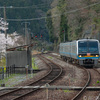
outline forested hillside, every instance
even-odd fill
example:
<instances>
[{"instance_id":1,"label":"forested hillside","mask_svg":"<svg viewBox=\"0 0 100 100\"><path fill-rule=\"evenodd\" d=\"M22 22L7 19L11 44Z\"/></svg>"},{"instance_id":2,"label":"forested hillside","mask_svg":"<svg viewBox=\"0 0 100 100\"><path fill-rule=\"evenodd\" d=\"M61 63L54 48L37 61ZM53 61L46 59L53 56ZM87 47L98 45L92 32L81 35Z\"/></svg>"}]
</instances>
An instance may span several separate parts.
<instances>
[{"instance_id":1,"label":"forested hillside","mask_svg":"<svg viewBox=\"0 0 100 100\"><path fill-rule=\"evenodd\" d=\"M16 31L21 34L24 34L25 23L24 25L23 22L30 22L30 25L27 27L31 29L30 32L34 34L39 36L42 35L48 40L48 32L49 30L50 41L53 42L59 43L64 41L64 32L65 34L65 41L76 40L74 39L90 37L91 38L96 38L100 40L99 38L100 36L100 7L99 0L0 0L0 7L7 7L6 10L6 14L7 22L9 22L9 30L7 30L7 33L11 33L15 31ZM0 16L3 17L4 17L4 9L2 8L0 8ZM17 20L17 21L13 19L25 19L23 21ZM30 20L25 20L26 19L28 19ZM47 18L45 17L47 16ZM48 31L47 29L48 27ZM45 19L46 18L46 21ZM8 20L9 19L11 20Z\"/></svg>"},{"instance_id":2,"label":"forested hillside","mask_svg":"<svg viewBox=\"0 0 100 100\"><path fill-rule=\"evenodd\" d=\"M34 19L29 21L26 20L28 22L30 22L30 25L28 25L28 29L29 28L31 29L31 33L36 34L34 35L39 35L41 34L45 36L47 39L48 37L48 33L46 27L46 23L45 19L40 19L38 20L33 18L40 18L46 16L46 13L49 8L50 10L50 5L52 1L53 0L0 0L0 7L4 7L5 5L6 9L6 18L9 19ZM8 29L7 33L11 33L15 31L16 31L21 34L24 34L24 29L25 25L22 23L26 21L24 20L22 21L11 20L7 20L7 21L9 24L9 31ZM2 8L0 8L0 17L4 17L4 9Z\"/></svg>"},{"instance_id":3,"label":"forested hillside","mask_svg":"<svg viewBox=\"0 0 100 100\"><path fill-rule=\"evenodd\" d=\"M65 33L65 37L66 41L74 40L76 39L83 38L87 38L87 37L91 38L95 38L100 40L100 1L98 0L54 0L51 5L52 9L48 10L47 15L48 16L47 21L47 26L49 30L50 39L51 41L59 44L59 43L64 41L64 31ZM51 16L53 17L48 17Z\"/></svg>"}]
</instances>

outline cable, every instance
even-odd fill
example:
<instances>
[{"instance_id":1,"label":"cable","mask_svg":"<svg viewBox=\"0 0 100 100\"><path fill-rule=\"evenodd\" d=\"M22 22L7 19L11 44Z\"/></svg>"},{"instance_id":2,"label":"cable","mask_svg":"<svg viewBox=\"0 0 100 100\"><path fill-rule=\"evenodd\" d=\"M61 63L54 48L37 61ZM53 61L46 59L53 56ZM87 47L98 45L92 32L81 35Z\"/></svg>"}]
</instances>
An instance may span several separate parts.
<instances>
[{"instance_id":1,"label":"cable","mask_svg":"<svg viewBox=\"0 0 100 100\"><path fill-rule=\"evenodd\" d=\"M46 16L38 18L25 19L7 19L7 21L31 21L44 19L48 18L52 18L57 17L62 15L76 12L87 8L92 7L96 5L100 4L100 2L98 3L92 4L88 6L86 6L82 8L74 10L72 10L68 12L66 12L62 14L57 14L53 16L45 17Z\"/></svg>"},{"instance_id":2,"label":"cable","mask_svg":"<svg viewBox=\"0 0 100 100\"><path fill-rule=\"evenodd\" d=\"M33 6L25 6L25 7L15 7L15 6L7 6L7 7L5 7L3 6L3 7L0 7L0 9L6 8L6 9L24 9L25 8L26 9L26 8L41 8L42 7L48 6L49 8L50 4L38 4L38 5L33 5ZM38 7L35 7L38 6ZM39 7L40 6L40 7Z\"/></svg>"}]
</instances>

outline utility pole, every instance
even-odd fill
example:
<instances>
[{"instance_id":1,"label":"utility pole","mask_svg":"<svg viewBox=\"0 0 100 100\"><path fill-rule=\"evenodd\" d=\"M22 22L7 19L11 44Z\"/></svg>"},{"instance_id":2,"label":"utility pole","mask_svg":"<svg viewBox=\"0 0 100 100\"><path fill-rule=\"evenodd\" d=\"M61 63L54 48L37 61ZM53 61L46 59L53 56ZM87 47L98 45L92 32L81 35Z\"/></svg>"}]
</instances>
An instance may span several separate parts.
<instances>
[{"instance_id":1,"label":"utility pole","mask_svg":"<svg viewBox=\"0 0 100 100\"><path fill-rule=\"evenodd\" d=\"M5 32L6 44L6 54L5 52L6 58L6 69L7 67L7 37L6 24L6 7L4 7L4 19L5 23L4 28L5 28L4 32ZM2 84L0 85L5 86L4 77L2 80Z\"/></svg>"},{"instance_id":2,"label":"utility pole","mask_svg":"<svg viewBox=\"0 0 100 100\"><path fill-rule=\"evenodd\" d=\"M28 22L23 22L25 25L25 45L28 45L29 43L29 42L30 38L29 40L28 28L27 29L28 24L31 24Z\"/></svg>"},{"instance_id":3,"label":"utility pole","mask_svg":"<svg viewBox=\"0 0 100 100\"><path fill-rule=\"evenodd\" d=\"M6 7L4 7L4 19L6 23ZM7 49L7 32L5 28L5 32L6 44L6 51Z\"/></svg>"},{"instance_id":4,"label":"utility pole","mask_svg":"<svg viewBox=\"0 0 100 100\"><path fill-rule=\"evenodd\" d=\"M25 22L25 43L27 46L27 22Z\"/></svg>"},{"instance_id":5,"label":"utility pole","mask_svg":"<svg viewBox=\"0 0 100 100\"><path fill-rule=\"evenodd\" d=\"M29 23L30 24L29 22L28 22L23 22L25 25L25 45L29 45L30 43L30 35L28 31L28 27L27 29ZM31 65L31 47L27 47L27 65L29 66L28 69L30 70L32 66Z\"/></svg>"},{"instance_id":6,"label":"utility pole","mask_svg":"<svg viewBox=\"0 0 100 100\"><path fill-rule=\"evenodd\" d=\"M6 29L3 31L5 32L6 44L6 68L7 66L7 33ZM4 7L4 20L6 24L6 22L6 7ZM5 28L6 28L6 26L5 24Z\"/></svg>"}]
</instances>

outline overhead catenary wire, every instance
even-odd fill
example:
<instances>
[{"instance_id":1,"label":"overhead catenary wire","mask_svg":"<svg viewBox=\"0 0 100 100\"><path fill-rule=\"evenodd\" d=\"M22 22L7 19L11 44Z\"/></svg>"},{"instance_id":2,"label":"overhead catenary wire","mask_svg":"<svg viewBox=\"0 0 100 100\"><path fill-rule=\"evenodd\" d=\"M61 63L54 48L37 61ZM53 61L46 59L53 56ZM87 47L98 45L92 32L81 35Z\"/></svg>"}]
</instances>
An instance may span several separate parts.
<instances>
[{"instance_id":1,"label":"overhead catenary wire","mask_svg":"<svg viewBox=\"0 0 100 100\"><path fill-rule=\"evenodd\" d=\"M48 18L52 18L60 16L66 14L73 13L78 11L83 10L87 8L92 7L96 5L100 4L100 2L96 3L95 3L81 8L69 11L62 14L56 14L52 16L48 16L47 18L47 16L36 18L24 19L7 19L7 21L29 21L40 20Z\"/></svg>"},{"instance_id":2,"label":"overhead catenary wire","mask_svg":"<svg viewBox=\"0 0 100 100\"><path fill-rule=\"evenodd\" d=\"M43 6L37 7L37 5L24 7L12 7L14 6L5 7L7 9L26 9L30 8L28 9L33 8L47 8L51 6L48 4L45 6ZM0 7L0 9L3 9L4 7Z\"/></svg>"},{"instance_id":3,"label":"overhead catenary wire","mask_svg":"<svg viewBox=\"0 0 100 100\"><path fill-rule=\"evenodd\" d=\"M43 8L43 7L50 7L50 4L48 3L47 4L45 3L45 4L32 5L32 6L22 6L22 7L19 7L19 6L7 6L7 7L1 6L0 9L6 8L6 9L27 9L27 8L41 8L42 7ZM38 7L37 6L38 6ZM40 7L39 6L40 6Z\"/></svg>"}]
</instances>

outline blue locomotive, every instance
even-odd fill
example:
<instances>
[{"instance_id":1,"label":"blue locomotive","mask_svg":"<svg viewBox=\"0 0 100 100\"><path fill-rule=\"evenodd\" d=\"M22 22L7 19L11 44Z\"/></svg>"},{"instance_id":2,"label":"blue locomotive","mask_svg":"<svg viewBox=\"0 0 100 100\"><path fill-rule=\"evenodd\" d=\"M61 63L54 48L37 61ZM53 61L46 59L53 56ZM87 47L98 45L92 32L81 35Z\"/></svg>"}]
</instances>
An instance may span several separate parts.
<instances>
[{"instance_id":1,"label":"blue locomotive","mask_svg":"<svg viewBox=\"0 0 100 100\"><path fill-rule=\"evenodd\" d=\"M95 39L79 39L81 40L71 41L73 42L60 43L60 44L59 52L61 57L62 58L65 60L71 61L72 63L72 61L81 65L95 66L98 65L99 53L99 41Z\"/></svg>"}]
</instances>

